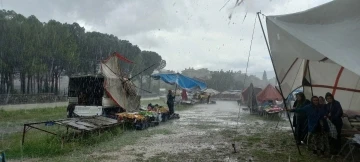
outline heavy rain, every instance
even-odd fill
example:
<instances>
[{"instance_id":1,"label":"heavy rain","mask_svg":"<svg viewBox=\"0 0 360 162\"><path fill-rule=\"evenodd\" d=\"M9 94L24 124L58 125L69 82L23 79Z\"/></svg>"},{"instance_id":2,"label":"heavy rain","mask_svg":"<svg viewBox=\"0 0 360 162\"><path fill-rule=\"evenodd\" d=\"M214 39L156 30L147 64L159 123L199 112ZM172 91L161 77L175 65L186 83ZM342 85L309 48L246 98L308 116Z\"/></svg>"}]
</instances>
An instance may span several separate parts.
<instances>
[{"instance_id":1,"label":"heavy rain","mask_svg":"<svg viewBox=\"0 0 360 162\"><path fill-rule=\"evenodd\" d=\"M360 58L358 54L360 38L360 0L219 0L215 1L197 0L103 0L0 0L0 162L18 161L23 162L63 161L72 162L112 161L117 162L166 162L171 161L208 162L212 161L237 162L297 162L360 161Z\"/></svg>"}]
</instances>

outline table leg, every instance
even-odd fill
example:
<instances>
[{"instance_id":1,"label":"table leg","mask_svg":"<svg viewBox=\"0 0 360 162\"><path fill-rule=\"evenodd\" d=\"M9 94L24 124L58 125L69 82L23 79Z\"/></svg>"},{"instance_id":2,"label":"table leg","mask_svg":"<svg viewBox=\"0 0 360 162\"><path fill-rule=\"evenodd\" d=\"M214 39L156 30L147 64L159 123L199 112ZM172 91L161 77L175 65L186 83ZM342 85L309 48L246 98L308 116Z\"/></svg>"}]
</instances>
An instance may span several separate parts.
<instances>
[{"instance_id":1,"label":"table leg","mask_svg":"<svg viewBox=\"0 0 360 162\"><path fill-rule=\"evenodd\" d=\"M340 155L347 145L349 145L350 141L351 140L348 140L341 149L337 155L338 157ZM334 155L332 155L331 157L331 161L333 159Z\"/></svg>"},{"instance_id":2,"label":"table leg","mask_svg":"<svg viewBox=\"0 0 360 162\"><path fill-rule=\"evenodd\" d=\"M349 145L349 149L350 149L348 153L344 159L344 161L347 159L350 154L353 156L352 151L354 150L354 146L351 146L350 142L348 145Z\"/></svg>"}]
</instances>

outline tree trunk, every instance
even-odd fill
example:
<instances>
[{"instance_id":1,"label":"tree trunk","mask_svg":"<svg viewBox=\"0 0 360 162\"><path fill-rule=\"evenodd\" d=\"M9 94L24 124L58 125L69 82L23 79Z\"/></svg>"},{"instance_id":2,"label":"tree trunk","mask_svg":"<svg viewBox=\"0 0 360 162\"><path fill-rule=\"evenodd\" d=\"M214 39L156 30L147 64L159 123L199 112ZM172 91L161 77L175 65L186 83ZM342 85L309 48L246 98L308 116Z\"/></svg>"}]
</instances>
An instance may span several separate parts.
<instances>
[{"instance_id":1,"label":"tree trunk","mask_svg":"<svg viewBox=\"0 0 360 162\"><path fill-rule=\"evenodd\" d=\"M140 78L140 97L142 95L143 91L142 92L143 86L143 75L141 73Z\"/></svg>"},{"instance_id":2,"label":"tree trunk","mask_svg":"<svg viewBox=\"0 0 360 162\"><path fill-rule=\"evenodd\" d=\"M148 90L151 91L151 87L152 81L151 76L149 76L148 81Z\"/></svg>"},{"instance_id":3,"label":"tree trunk","mask_svg":"<svg viewBox=\"0 0 360 162\"><path fill-rule=\"evenodd\" d=\"M20 85L21 88L20 89L22 94L25 94L26 90L26 77L25 73L21 72L20 75L20 81L21 87Z\"/></svg>"},{"instance_id":4,"label":"tree trunk","mask_svg":"<svg viewBox=\"0 0 360 162\"><path fill-rule=\"evenodd\" d=\"M53 72L51 75L51 93L54 93L54 85L55 81L54 78L55 80L55 75Z\"/></svg>"},{"instance_id":5,"label":"tree trunk","mask_svg":"<svg viewBox=\"0 0 360 162\"><path fill-rule=\"evenodd\" d=\"M5 82L5 77L3 72L1 72L0 77L0 94L4 93L5 89L5 85L4 80Z\"/></svg>"},{"instance_id":6,"label":"tree trunk","mask_svg":"<svg viewBox=\"0 0 360 162\"><path fill-rule=\"evenodd\" d=\"M44 91L42 92L46 93L49 93L49 76L46 74L44 82Z\"/></svg>"},{"instance_id":7,"label":"tree trunk","mask_svg":"<svg viewBox=\"0 0 360 162\"><path fill-rule=\"evenodd\" d=\"M41 85L40 81L40 77L38 72L36 76L37 92L35 93L40 93L40 90L41 86L39 85Z\"/></svg>"},{"instance_id":8,"label":"tree trunk","mask_svg":"<svg viewBox=\"0 0 360 162\"><path fill-rule=\"evenodd\" d=\"M58 95L58 89L59 81L59 77L58 72L55 72L54 75L55 84L54 87L55 85L54 90L55 95Z\"/></svg>"},{"instance_id":9,"label":"tree trunk","mask_svg":"<svg viewBox=\"0 0 360 162\"><path fill-rule=\"evenodd\" d=\"M31 82L31 78L30 80L31 77L29 73L27 76L27 85L26 89L27 87L26 91L27 89L27 94L30 94Z\"/></svg>"},{"instance_id":10,"label":"tree trunk","mask_svg":"<svg viewBox=\"0 0 360 162\"><path fill-rule=\"evenodd\" d=\"M8 75L8 93L13 93L14 91L14 82L13 73L10 72Z\"/></svg>"}]
</instances>

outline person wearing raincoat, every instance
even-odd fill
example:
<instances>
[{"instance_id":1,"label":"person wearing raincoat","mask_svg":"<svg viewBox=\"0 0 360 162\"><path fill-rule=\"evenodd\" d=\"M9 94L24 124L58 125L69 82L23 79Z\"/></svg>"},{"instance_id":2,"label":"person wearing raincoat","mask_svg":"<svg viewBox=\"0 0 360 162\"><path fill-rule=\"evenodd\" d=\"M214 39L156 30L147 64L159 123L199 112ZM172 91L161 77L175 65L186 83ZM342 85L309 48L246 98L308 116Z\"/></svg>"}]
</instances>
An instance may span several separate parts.
<instances>
[{"instance_id":1,"label":"person wearing raincoat","mask_svg":"<svg viewBox=\"0 0 360 162\"><path fill-rule=\"evenodd\" d=\"M325 107L319 104L319 99L316 95L311 98L311 103L303 107L291 110L291 112L302 113L307 116L308 121L307 125L308 127L308 139L307 141L309 150L312 150L314 154L316 154L320 153L321 155L325 155L325 152L329 152L330 151L329 147L328 136L329 129L326 118L327 118L327 111Z\"/></svg>"},{"instance_id":2,"label":"person wearing raincoat","mask_svg":"<svg viewBox=\"0 0 360 162\"><path fill-rule=\"evenodd\" d=\"M300 111L301 112L298 112L294 111L296 112L293 118L293 125L295 128L295 133L297 144L300 145L302 144L301 141L306 140L305 138L308 131L307 128L307 117L305 113ZM306 98L303 92L300 92L296 94L296 100L294 103L293 107L296 111L296 109L300 109L310 104L310 101L306 99Z\"/></svg>"},{"instance_id":3,"label":"person wearing raincoat","mask_svg":"<svg viewBox=\"0 0 360 162\"><path fill-rule=\"evenodd\" d=\"M174 113L174 109L175 95L174 96L171 90L168 91L167 100L167 104L169 109L170 115L173 115Z\"/></svg>"},{"instance_id":4,"label":"person wearing raincoat","mask_svg":"<svg viewBox=\"0 0 360 162\"><path fill-rule=\"evenodd\" d=\"M343 110L341 105L339 101L335 100L332 94L328 92L325 96L326 101L328 102L326 106L328 112L329 120L335 125L337 133L337 139L331 138L330 139L331 146L332 148L332 154L336 154L340 151L341 147L341 132L343 124L342 118L343 114Z\"/></svg>"}]
</instances>

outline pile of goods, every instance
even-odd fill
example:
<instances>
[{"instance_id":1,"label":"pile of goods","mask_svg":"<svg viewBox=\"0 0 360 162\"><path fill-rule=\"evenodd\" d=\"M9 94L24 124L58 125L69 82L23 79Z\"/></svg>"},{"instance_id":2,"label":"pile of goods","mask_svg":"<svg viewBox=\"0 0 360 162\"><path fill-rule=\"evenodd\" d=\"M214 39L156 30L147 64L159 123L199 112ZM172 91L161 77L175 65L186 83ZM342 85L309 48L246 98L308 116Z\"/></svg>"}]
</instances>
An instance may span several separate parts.
<instances>
[{"instance_id":1,"label":"pile of goods","mask_svg":"<svg viewBox=\"0 0 360 162\"><path fill-rule=\"evenodd\" d=\"M283 109L275 105L276 106L270 107L272 106L268 106L264 107L264 111L268 113L278 113L282 111L283 111Z\"/></svg>"},{"instance_id":2,"label":"pile of goods","mask_svg":"<svg viewBox=\"0 0 360 162\"><path fill-rule=\"evenodd\" d=\"M144 129L150 126L155 126L159 124L159 122L164 122L168 120L169 118L169 109L165 107L157 105L153 106L150 103L147 110L138 112L131 113L125 112L116 114L118 121L122 122L126 122L125 123L133 126L137 129Z\"/></svg>"},{"instance_id":3,"label":"pile of goods","mask_svg":"<svg viewBox=\"0 0 360 162\"><path fill-rule=\"evenodd\" d=\"M130 113L125 112L116 114L118 116L118 120L121 121L125 121L132 120L141 121L146 119L145 116L142 115L137 113Z\"/></svg>"}]
</instances>

